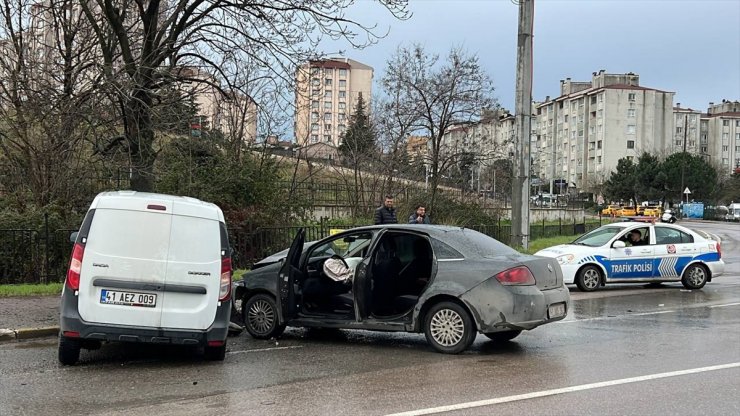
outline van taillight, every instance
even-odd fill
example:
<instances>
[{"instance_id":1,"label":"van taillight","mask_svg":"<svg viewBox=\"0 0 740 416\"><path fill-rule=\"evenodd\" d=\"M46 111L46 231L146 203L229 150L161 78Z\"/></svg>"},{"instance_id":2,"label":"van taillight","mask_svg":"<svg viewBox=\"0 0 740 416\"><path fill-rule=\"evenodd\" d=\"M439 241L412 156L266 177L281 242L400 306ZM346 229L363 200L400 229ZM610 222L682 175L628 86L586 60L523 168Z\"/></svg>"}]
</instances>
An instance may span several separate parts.
<instances>
[{"instance_id":1,"label":"van taillight","mask_svg":"<svg viewBox=\"0 0 740 416\"><path fill-rule=\"evenodd\" d=\"M220 277L220 284L219 301L223 301L228 300L230 295L232 282L232 271L231 258L222 258L221 274Z\"/></svg>"},{"instance_id":2,"label":"van taillight","mask_svg":"<svg viewBox=\"0 0 740 416\"><path fill-rule=\"evenodd\" d=\"M73 250L72 257L68 271L67 276L66 283L69 288L73 290L78 290L80 283L80 275L82 263L84 252L84 246L80 244L76 243Z\"/></svg>"}]
</instances>

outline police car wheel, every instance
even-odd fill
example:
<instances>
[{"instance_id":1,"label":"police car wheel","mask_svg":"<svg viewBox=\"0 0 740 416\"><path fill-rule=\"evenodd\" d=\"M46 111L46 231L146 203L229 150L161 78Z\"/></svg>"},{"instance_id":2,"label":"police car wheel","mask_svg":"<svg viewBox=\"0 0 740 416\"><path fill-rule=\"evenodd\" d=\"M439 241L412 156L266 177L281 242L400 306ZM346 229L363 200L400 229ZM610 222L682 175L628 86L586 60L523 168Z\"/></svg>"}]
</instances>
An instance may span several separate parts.
<instances>
[{"instance_id":1,"label":"police car wheel","mask_svg":"<svg viewBox=\"0 0 740 416\"><path fill-rule=\"evenodd\" d=\"M692 264L686 268L683 274L682 281L683 286L687 289L701 289L706 283L708 279L708 272L706 268L702 265L698 264Z\"/></svg>"},{"instance_id":2,"label":"police car wheel","mask_svg":"<svg viewBox=\"0 0 740 416\"><path fill-rule=\"evenodd\" d=\"M601 283L602 276L600 270L596 266L588 265L579 270L575 280L576 285L580 290L585 292L589 292L593 291L597 289Z\"/></svg>"}]
</instances>

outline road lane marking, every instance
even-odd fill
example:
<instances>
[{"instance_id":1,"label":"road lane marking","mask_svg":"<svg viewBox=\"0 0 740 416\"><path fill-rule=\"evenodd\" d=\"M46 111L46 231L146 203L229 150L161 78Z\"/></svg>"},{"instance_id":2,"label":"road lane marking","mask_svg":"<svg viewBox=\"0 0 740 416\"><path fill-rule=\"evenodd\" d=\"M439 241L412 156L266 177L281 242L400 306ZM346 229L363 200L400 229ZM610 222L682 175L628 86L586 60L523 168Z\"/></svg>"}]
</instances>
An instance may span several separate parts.
<instances>
[{"instance_id":1,"label":"road lane marking","mask_svg":"<svg viewBox=\"0 0 740 416\"><path fill-rule=\"evenodd\" d=\"M416 416L455 411L531 399L600 388L659 379L727 369L740 367L740 362L691 369L654 374L580 385L516 395L444 406L409 411L385 415L388 416Z\"/></svg>"},{"instance_id":2,"label":"road lane marking","mask_svg":"<svg viewBox=\"0 0 740 416\"><path fill-rule=\"evenodd\" d=\"M258 349L253 349L237 351L230 351L226 353L230 354L248 353L269 351L282 350L292 349L303 348L303 347L304 346L301 345L297 346L274 347Z\"/></svg>"},{"instance_id":3,"label":"road lane marking","mask_svg":"<svg viewBox=\"0 0 740 416\"><path fill-rule=\"evenodd\" d=\"M670 313L677 312L674 310L668 310L664 311L649 312L641 313L634 313L626 315L622 315L626 317L633 316L641 316L652 315Z\"/></svg>"},{"instance_id":4,"label":"road lane marking","mask_svg":"<svg viewBox=\"0 0 740 416\"><path fill-rule=\"evenodd\" d=\"M738 303L733 303L718 305L714 305L708 307L712 308L718 308L731 306L735 306L740 305L740 302L736 302Z\"/></svg>"}]
</instances>

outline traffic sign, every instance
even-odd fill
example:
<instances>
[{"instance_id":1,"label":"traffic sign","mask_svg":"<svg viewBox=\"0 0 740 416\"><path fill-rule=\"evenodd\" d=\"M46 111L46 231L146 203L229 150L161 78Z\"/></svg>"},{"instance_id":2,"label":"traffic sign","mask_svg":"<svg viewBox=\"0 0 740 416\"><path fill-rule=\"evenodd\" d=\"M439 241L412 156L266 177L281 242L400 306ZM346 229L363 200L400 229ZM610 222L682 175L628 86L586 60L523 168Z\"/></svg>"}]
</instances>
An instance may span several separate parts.
<instances>
[{"instance_id":1,"label":"traffic sign","mask_svg":"<svg viewBox=\"0 0 740 416\"><path fill-rule=\"evenodd\" d=\"M688 187L686 187L683 193L686 194L691 194L691 192Z\"/></svg>"}]
</instances>

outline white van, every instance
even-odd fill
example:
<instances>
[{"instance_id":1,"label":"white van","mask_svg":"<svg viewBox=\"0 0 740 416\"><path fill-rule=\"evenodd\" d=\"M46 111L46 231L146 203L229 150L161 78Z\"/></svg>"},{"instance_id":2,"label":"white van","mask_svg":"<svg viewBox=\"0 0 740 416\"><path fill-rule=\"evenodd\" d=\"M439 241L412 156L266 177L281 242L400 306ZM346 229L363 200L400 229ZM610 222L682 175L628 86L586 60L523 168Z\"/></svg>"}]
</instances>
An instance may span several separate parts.
<instances>
[{"instance_id":1,"label":"white van","mask_svg":"<svg viewBox=\"0 0 740 416\"><path fill-rule=\"evenodd\" d=\"M63 365L73 365L78 361L81 348L96 349L104 341L140 342L203 346L207 360L224 360L231 307L231 252L223 213L216 205L191 198L130 191L100 193L94 199L78 233L73 234L74 242L73 254L62 294L60 323L59 360Z\"/></svg>"},{"instance_id":2,"label":"white van","mask_svg":"<svg viewBox=\"0 0 740 416\"><path fill-rule=\"evenodd\" d=\"M728 212L725 216L726 221L740 221L740 203L732 203L726 208L728 208Z\"/></svg>"}]
</instances>

